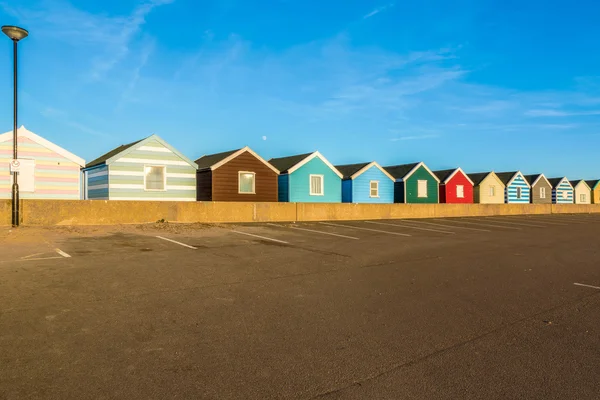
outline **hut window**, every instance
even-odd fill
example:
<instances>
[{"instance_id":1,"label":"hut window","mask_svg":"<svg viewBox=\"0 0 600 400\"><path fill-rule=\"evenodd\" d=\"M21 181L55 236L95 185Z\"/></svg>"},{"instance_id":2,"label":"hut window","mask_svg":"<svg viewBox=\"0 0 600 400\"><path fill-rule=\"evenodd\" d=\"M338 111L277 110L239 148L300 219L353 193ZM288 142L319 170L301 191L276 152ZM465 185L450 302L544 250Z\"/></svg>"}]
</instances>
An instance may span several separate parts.
<instances>
[{"instance_id":1,"label":"hut window","mask_svg":"<svg viewBox=\"0 0 600 400\"><path fill-rule=\"evenodd\" d=\"M489 193L490 197L494 197L495 195L495 185L494 187L493 185L489 187Z\"/></svg>"},{"instance_id":2,"label":"hut window","mask_svg":"<svg viewBox=\"0 0 600 400\"><path fill-rule=\"evenodd\" d=\"M310 175L309 180L310 178L310 195L315 196L320 196L324 195L324 176L322 175Z\"/></svg>"},{"instance_id":3,"label":"hut window","mask_svg":"<svg viewBox=\"0 0 600 400\"><path fill-rule=\"evenodd\" d=\"M255 173L253 172L240 171L238 174L238 192L241 194L255 194Z\"/></svg>"},{"instance_id":4,"label":"hut window","mask_svg":"<svg viewBox=\"0 0 600 400\"><path fill-rule=\"evenodd\" d=\"M540 190L540 197L541 199L545 199L546 197L546 189L545 187L541 187Z\"/></svg>"},{"instance_id":5,"label":"hut window","mask_svg":"<svg viewBox=\"0 0 600 400\"><path fill-rule=\"evenodd\" d=\"M567 191L562 191L561 194L562 199L567 199L568 196Z\"/></svg>"},{"instance_id":6,"label":"hut window","mask_svg":"<svg viewBox=\"0 0 600 400\"><path fill-rule=\"evenodd\" d=\"M586 202L586 194L580 194L580 202L582 203Z\"/></svg>"},{"instance_id":7,"label":"hut window","mask_svg":"<svg viewBox=\"0 0 600 400\"><path fill-rule=\"evenodd\" d=\"M427 180L418 180L418 197L421 198L427 198Z\"/></svg>"},{"instance_id":8,"label":"hut window","mask_svg":"<svg viewBox=\"0 0 600 400\"><path fill-rule=\"evenodd\" d=\"M517 199L521 199L522 197L522 189L521 187L517 187L516 190L516 197Z\"/></svg>"},{"instance_id":9,"label":"hut window","mask_svg":"<svg viewBox=\"0 0 600 400\"><path fill-rule=\"evenodd\" d=\"M144 186L146 191L166 191L166 166L146 166L144 176Z\"/></svg>"},{"instance_id":10,"label":"hut window","mask_svg":"<svg viewBox=\"0 0 600 400\"><path fill-rule=\"evenodd\" d=\"M456 189L457 197L458 198L464 198L464 186L462 185L457 185Z\"/></svg>"},{"instance_id":11,"label":"hut window","mask_svg":"<svg viewBox=\"0 0 600 400\"><path fill-rule=\"evenodd\" d=\"M370 197L373 198L378 198L379 196L379 181L370 181Z\"/></svg>"}]
</instances>

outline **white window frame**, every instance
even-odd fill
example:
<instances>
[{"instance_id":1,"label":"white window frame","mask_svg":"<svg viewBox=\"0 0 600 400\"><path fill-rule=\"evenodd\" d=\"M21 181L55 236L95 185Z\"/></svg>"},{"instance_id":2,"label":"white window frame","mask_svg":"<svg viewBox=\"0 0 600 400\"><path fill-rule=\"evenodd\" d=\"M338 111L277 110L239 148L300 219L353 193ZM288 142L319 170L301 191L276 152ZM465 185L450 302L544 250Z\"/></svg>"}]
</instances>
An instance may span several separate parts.
<instances>
[{"instance_id":1,"label":"white window frame","mask_svg":"<svg viewBox=\"0 0 600 400\"><path fill-rule=\"evenodd\" d=\"M428 181L426 180L417 180L417 198L427 198L428 196ZM419 190L421 182L424 182L424 191L426 192L422 196Z\"/></svg>"},{"instance_id":2,"label":"white window frame","mask_svg":"<svg viewBox=\"0 0 600 400\"><path fill-rule=\"evenodd\" d=\"M564 200L568 199L568 194L566 190L562 190L561 193L561 198Z\"/></svg>"},{"instance_id":3,"label":"white window frame","mask_svg":"<svg viewBox=\"0 0 600 400\"><path fill-rule=\"evenodd\" d=\"M495 192L496 186L494 185L490 185L489 187L490 191L489 189L489 195L490 197L494 197L496 196Z\"/></svg>"},{"instance_id":4,"label":"white window frame","mask_svg":"<svg viewBox=\"0 0 600 400\"><path fill-rule=\"evenodd\" d=\"M541 187L540 190L540 197L541 199L545 199L546 197L546 187Z\"/></svg>"},{"instance_id":5,"label":"white window frame","mask_svg":"<svg viewBox=\"0 0 600 400\"><path fill-rule=\"evenodd\" d=\"M143 172L144 182L144 191L149 192L166 192L167 190L167 165L146 164L145 163ZM146 168L150 168L162 168L164 172L163 177L163 189L148 189L146 183Z\"/></svg>"},{"instance_id":6,"label":"white window frame","mask_svg":"<svg viewBox=\"0 0 600 400\"><path fill-rule=\"evenodd\" d=\"M238 171L238 194L248 194L253 195L251 194L256 194L256 173L251 171ZM250 174L253 176L252 181L252 192L245 192L241 191L241 175L243 174Z\"/></svg>"},{"instance_id":7,"label":"white window frame","mask_svg":"<svg viewBox=\"0 0 600 400\"><path fill-rule=\"evenodd\" d=\"M516 199L522 199L522 189L521 187L517 187L516 190Z\"/></svg>"},{"instance_id":8,"label":"white window frame","mask_svg":"<svg viewBox=\"0 0 600 400\"><path fill-rule=\"evenodd\" d=\"M457 189L456 192L457 198L459 198L464 199L465 197L464 189L464 185L457 185L456 188ZM461 189L460 192L460 196L459 193L459 188Z\"/></svg>"},{"instance_id":9,"label":"white window frame","mask_svg":"<svg viewBox=\"0 0 600 400\"><path fill-rule=\"evenodd\" d=\"M369 197L372 198L379 198L379 181L375 180L371 180L369 183ZM374 195L372 194L373 190L373 184L376 184L375 191L376 189L376 195Z\"/></svg>"},{"instance_id":10,"label":"white window frame","mask_svg":"<svg viewBox=\"0 0 600 400\"><path fill-rule=\"evenodd\" d=\"M309 195L312 196L324 196L324 175L320 174L310 174L309 177ZM321 182L321 193L313 193L312 178L314 177L319 177Z\"/></svg>"}]
</instances>

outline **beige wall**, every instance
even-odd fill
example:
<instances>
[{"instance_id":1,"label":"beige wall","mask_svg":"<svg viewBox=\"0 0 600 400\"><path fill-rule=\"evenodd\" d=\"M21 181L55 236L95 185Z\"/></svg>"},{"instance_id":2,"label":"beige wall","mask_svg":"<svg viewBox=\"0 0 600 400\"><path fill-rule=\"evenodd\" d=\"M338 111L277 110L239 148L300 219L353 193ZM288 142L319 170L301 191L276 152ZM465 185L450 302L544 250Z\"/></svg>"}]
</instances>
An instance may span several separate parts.
<instances>
[{"instance_id":1,"label":"beige wall","mask_svg":"<svg viewBox=\"0 0 600 400\"><path fill-rule=\"evenodd\" d=\"M580 182L575 186L574 191L574 203L577 204L591 204L591 192L588 187L587 185L582 182ZM581 201L581 194L585 195L585 201Z\"/></svg>"},{"instance_id":2,"label":"beige wall","mask_svg":"<svg viewBox=\"0 0 600 400\"><path fill-rule=\"evenodd\" d=\"M482 204L504 204L504 194L505 186L496 175L492 173L487 176L475 189L476 193L474 197L474 202ZM490 188L492 185L495 188L493 197L490 194Z\"/></svg>"},{"instance_id":3,"label":"beige wall","mask_svg":"<svg viewBox=\"0 0 600 400\"><path fill-rule=\"evenodd\" d=\"M193 223L216 223L275 222L341 220L356 220L479 216L564 213L600 213L600 205L497 204L390 204L270 203L194 202L131 201L114 201L22 200L21 213L23 225L51 226L58 225L98 225L151 223L163 219L170 222ZM9 225L11 220L10 201L0 201L0 224Z\"/></svg>"}]
</instances>

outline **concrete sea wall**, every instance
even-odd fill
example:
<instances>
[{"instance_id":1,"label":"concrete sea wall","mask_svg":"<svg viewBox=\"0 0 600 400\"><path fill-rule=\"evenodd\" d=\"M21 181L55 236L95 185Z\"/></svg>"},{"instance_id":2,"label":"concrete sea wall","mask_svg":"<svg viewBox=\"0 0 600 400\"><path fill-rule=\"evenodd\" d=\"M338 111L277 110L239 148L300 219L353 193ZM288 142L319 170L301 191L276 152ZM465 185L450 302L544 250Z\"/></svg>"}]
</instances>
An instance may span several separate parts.
<instances>
[{"instance_id":1,"label":"concrete sea wall","mask_svg":"<svg viewBox=\"0 0 600 400\"><path fill-rule=\"evenodd\" d=\"M21 200L21 217L23 225L40 226L73 225L102 225L148 223L161 220L184 223L233 223L344 220L459 217L475 216L553 214L572 213L600 213L600 204L584 205L570 204L562 205L510 204L373 204L285 203L187 202L153 201L54 200ZM11 225L11 200L0 200L0 225Z\"/></svg>"}]
</instances>

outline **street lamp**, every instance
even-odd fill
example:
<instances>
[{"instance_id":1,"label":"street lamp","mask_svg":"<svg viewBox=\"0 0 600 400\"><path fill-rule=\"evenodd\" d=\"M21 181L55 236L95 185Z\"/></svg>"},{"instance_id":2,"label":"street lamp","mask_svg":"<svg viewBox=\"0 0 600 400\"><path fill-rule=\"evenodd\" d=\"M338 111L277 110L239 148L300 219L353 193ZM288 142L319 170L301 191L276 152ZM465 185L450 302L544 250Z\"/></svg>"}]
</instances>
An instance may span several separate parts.
<instances>
[{"instance_id":1,"label":"street lamp","mask_svg":"<svg viewBox=\"0 0 600 400\"><path fill-rule=\"evenodd\" d=\"M18 156L17 151L17 53L17 45L20 40L26 38L28 35L28 31L22 28L14 26L2 26L2 32L8 36L13 42L13 51L14 55L13 70L14 74L13 79L14 92L13 93L13 118L14 122L13 129L13 160L17 160ZM19 226L19 198L18 173L13 172L12 199L12 225L15 227Z\"/></svg>"}]
</instances>

